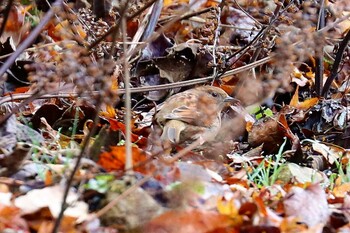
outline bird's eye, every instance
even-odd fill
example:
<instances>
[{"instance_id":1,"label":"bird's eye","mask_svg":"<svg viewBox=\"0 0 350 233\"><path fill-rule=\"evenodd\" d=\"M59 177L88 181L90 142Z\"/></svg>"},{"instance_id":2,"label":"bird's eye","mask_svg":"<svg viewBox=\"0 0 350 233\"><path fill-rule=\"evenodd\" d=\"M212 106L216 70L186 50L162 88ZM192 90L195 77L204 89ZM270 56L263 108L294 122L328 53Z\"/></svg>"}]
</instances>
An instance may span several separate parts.
<instances>
[{"instance_id":1,"label":"bird's eye","mask_svg":"<svg viewBox=\"0 0 350 233\"><path fill-rule=\"evenodd\" d=\"M213 92L210 94L214 97L218 97L218 93L214 92Z\"/></svg>"}]
</instances>

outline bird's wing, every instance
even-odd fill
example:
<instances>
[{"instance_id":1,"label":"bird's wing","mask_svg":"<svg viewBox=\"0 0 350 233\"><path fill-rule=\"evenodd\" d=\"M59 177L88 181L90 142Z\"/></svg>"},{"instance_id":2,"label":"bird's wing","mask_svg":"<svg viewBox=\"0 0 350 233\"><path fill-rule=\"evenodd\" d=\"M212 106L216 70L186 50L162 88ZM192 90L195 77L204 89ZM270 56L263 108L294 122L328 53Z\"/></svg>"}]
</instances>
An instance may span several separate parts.
<instances>
[{"instance_id":1,"label":"bird's wing","mask_svg":"<svg viewBox=\"0 0 350 233\"><path fill-rule=\"evenodd\" d=\"M181 133L186 127L185 123L181 121L175 120L169 120L165 125L163 129L163 134L162 132L161 139L164 141L169 141L174 144L177 143L179 143L180 139L180 135Z\"/></svg>"},{"instance_id":2,"label":"bird's wing","mask_svg":"<svg viewBox=\"0 0 350 233\"><path fill-rule=\"evenodd\" d=\"M164 115L165 120L166 119L173 120L177 120L185 122L190 124L194 124L199 120L200 114L198 111L197 106L194 104L193 104L185 106L185 105L176 108L171 112Z\"/></svg>"},{"instance_id":3,"label":"bird's wing","mask_svg":"<svg viewBox=\"0 0 350 233\"><path fill-rule=\"evenodd\" d=\"M200 114L198 111L198 96L196 93L192 93L186 91L180 96L175 95L169 98L159 110L156 116L159 122L164 123L169 120L177 120L182 121L186 123L192 124L196 124L196 122L200 116Z\"/></svg>"}]
</instances>

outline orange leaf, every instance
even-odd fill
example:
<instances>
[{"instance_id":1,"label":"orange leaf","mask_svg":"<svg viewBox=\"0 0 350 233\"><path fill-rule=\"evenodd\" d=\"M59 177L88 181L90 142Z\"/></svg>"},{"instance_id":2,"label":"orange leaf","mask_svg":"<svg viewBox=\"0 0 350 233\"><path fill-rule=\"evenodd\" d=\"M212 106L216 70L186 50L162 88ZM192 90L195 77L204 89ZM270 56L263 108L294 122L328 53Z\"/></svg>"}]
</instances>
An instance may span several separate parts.
<instances>
[{"instance_id":1,"label":"orange leaf","mask_svg":"<svg viewBox=\"0 0 350 233\"><path fill-rule=\"evenodd\" d=\"M268 217L268 215L267 211L266 206L263 201L261 197L255 197L254 200L254 202L257 206L260 213L261 214L263 215L261 216Z\"/></svg>"},{"instance_id":2,"label":"orange leaf","mask_svg":"<svg viewBox=\"0 0 350 233\"><path fill-rule=\"evenodd\" d=\"M290 128L287 122L286 118L284 114L280 114L278 118L278 121L279 129L283 130L285 136L292 141L293 148L295 149L299 147L300 146L300 142L298 136L294 134L293 133Z\"/></svg>"},{"instance_id":3,"label":"orange leaf","mask_svg":"<svg viewBox=\"0 0 350 233\"><path fill-rule=\"evenodd\" d=\"M49 27L49 29L50 29L48 34L55 40L59 40L70 39L74 34L78 34L83 40L87 35L83 28L81 24L77 24L71 25L69 21L67 20L65 20L61 22L53 27Z\"/></svg>"},{"instance_id":4,"label":"orange leaf","mask_svg":"<svg viewBox=\"0 0 350 233\"><path fill-rule=\"evenodd\" d=\"M110 151L101 153L99 157L98 164L108 171L110 171L123 170L125 166L126 154L126 150L125 146L113 146L109 148L112 150ZM135 146L133 147L132 148L132 160L134 165L136 165L139 163L146 161L147 158L145 154L142 150ZM141 172L143 172L141 168L137 168L134 170Z\"/></svg>"},{"instance_id":5,"label":"orange leaf","mask_svg":"<svg viewBox=\"0 0 350 233\"><path fill-rule=\"evenodd\" d=\"M116 116L116 112L114 107L110 105L107 105L105 111L103 111L99 114L102 116L108 118L115 118Z\"/></svg>"},{"instance_id":6,"label":"orange leaf","mask_svg":"<svg viewBox=\"0 0 350 233\"><path fill-rule=\"evenodd\" d=\"M46 174L45 175L45 179L44 181L46 186L53 185L53 175L51 170L47 170Z\"/></svg>"},{"instance_id":7,"label":"orange leaf","mask_svg":"<svg viewBox=\"0 0 350 233\"><path fill-rule=\"evenodd\" d=\"M246 124L246 128L247 132L251 132L252 131L253 123L253 122L248 121Z\"/></svg>"},{"instance_id":8,"label":"orange leaf","mask_svg":"<svg viewBox=\"0 0 350 233\"><path fill-rule=\"evenodd\" d=\"M173 210L165 213L157 217L147 224L145 228L142 232L148 233L159 232L176 233L180 232L193 233L218 232L234 232L232 228L230 231L224 231L223 229L230 227L232 223L231 219L225 215L221 215L215 212L211 211L201 211L197 210L183 211L179 211Z\"/></svg>"},{"instance_id":9,"label":"orange leaf","mask_svg":"<svg viewBox=\"0 0 350 233\"><path fill-rule=\"evenodd\" d=\"M16 88L13 92L7 92L3 95L8 96L12 94L26 93L30 88L28 87L20 87Z\"/></svg>"},{"instance_id":10,"label":"orange leaf","mask_svg":"<svg viewBox=\"0 0 350 233\"><path fill-rule=\"evenodd\" d=\"M25 221L21 216L21 211L18 207L10 206L0 205L0 232L4 232L5 228L9 229L9 228L13 230L15 232L29 232L29 230L26 222Z\"/></svg>"},{"instance_id":11,"label":"orange leaf","mask_svg":"<svg viewBox=\"0 0 350 233\"><path fill-rule=\"evenodd\" d=\"M122 123L115 119L109 118L108 120L110 124L112 130L117 131L119 130L125 134L126 132L126 126ZM147 139L144 137L140 137L137 135L133 133L132 133L131 137L131 141L141 146L145 146L147 143Z\"/></svg>"},{"instance_id":12,"label":"orange leaf","mask_svg":"<svg viewBox=\"0 0 350 233\"><path fill-rule=\"evenodd\" d=\"M5 31L18 31L19 27L20 29L24 22L24 18L26 11L30 8L25 8L18 6L14 7L12 7L9 13L8 19L6 22L5 27Z\"/></svg>"},{"instance_id":13,"label":"orange leaf","mask_svg":"<svg viewBox=\"0 0 350 233\"><path fill-rule=\"evenodd\" d=\"M206 8L213 7L218 7L219 3L218 1L212 0L208 0L205 5Z\"/></svg>"},{"instance_id":14,"label":"orange leaf","mask_svg":"<svg viewBox=\"0 0 350 233\"><path fill-rule=\"evenodd\" d=\"M333 192L336 197L345 197L350 191L350 183L344 183L340 185L335 187L333 190Z\"/></svg>"},{"instance_id":15,"label":"orange leaf","mask_svg":"<svg viewBox=\"0 0 350 233\"><path fill-rule=\"evenodd\" d=\"M189 0L165 0L163 4L164 4L164 7L173 6L173 5L188 4L189 2Z\"/></svg>"},{"instance_id":16,"label":"orange leaf","mask_svg":"<svg viewBox=\"0 0 350 233\"><path fill-rule=\"evenodd\" d=\"M298 92L299 90L299 86L297 86L296 90L291 100L290 105L291 106L296 108L300 110L307 110L309 109L318 103L319 99L319 98L316 97L304 100L303 102L299 102L299 96Z\"/></svg>"}]
</instances>

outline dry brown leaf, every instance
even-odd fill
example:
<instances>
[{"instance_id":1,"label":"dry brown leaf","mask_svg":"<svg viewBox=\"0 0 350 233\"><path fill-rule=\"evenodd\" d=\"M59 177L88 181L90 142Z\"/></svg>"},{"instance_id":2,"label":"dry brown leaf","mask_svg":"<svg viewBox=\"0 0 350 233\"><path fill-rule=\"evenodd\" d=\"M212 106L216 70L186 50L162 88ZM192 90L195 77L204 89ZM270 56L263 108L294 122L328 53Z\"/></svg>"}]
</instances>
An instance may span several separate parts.
<instances>
[{"instance_id":1,"label":"dry brown leaf","mask_svg":"<svg viewBox=\"0 0 350 233\"><path fill-rule=\"evenodd\" d=\"M232 222L227 216L218 214L218 213L211 211L201 211L197 210L181 211L175 211L170 211L154 219L146 225L143 231L145 233L165 232L170 233L177 233L181 232L192 233L202 233L213 232L217 229L222 229L230 226Z\"/></svg>"}]
</instances>

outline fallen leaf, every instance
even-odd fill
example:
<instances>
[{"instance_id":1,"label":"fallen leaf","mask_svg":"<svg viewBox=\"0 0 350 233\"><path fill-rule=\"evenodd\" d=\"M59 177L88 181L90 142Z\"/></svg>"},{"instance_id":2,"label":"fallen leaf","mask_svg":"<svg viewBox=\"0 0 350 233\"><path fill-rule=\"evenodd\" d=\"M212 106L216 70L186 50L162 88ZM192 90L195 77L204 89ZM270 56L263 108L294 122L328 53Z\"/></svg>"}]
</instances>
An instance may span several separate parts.
<instances>
[{"instance_id":1,"label":"fallen leaf","mask_svg":"<svg viewBox=\"0 0 350 233\"><path fill-rule=\"evenodd\" d=\"M333 190L333 194L337 197L345 197L349 198L348 195L348 194L350 191L350 183L343 183L339 185L336 185Z\"/></svg>"},{"instance_id":2,"label":"fallen leaf","mask_svg":"<svg viewBox=\"0 0 350 233\"><path fill-rule=\"evenodd\" d=\"M328 179L322 172L315 170L311 168L305 167L300 166L294 163L286 163L282 168L278 176L278 180L282 180L287 183L293 180L299 183L303 183L320 182L328 183Z\"/></svg>"},{"instance_id":3,"label":"fallen leaf","mask_svg":"<svg viewBox=\"0 0 350 233\"><path fill-rule=\"evenodd\" d=\"M312 184L306 189L298 187L292 187L286 198L283 202L286 216L292 216L297 217L299 221L304 223L311 227L315 226L319 224L326 224L329 218L330 213L328 207L327 198L325 192L322 187L318 184Z\"/></svg>"},{"instance_id":4,"label":"fallen leaf","mask_svg":"<svg viewBox=\"0 0 350 233\"><path fill-rule=\"evenodd\" d=\"M21 210L18 208L14 206L10 206L0 205L0 231L3 232L8 232L4 229L12 229L14 233L15 232L29 232L29 230L27 224L23 218L21 216Z\"/></svg>"},{"instance_id":5,"label":"fallen leaf","mask_svg":"<svg viewBox=\"0 0 350 233\"><path fill-rule=\"evenodd\" d=\"M144 227L143 232L146 233L164 232L171 233L177 233L181 232L188 233L200 233L215 232L216 229L222 229L231 226L231 221L229 217L217 213L212 211L188 210L187 211L173 210L165 213L156 218L151 221Z\"/></svg>"},{"instance_id":6,"label":"fallen leaf","mask_svg":"<svg viewBox=\"0 0 350 233\"><path fill-rule=\"evenodd\" d=\"M119 130L125 134L126 132L126 126L122 123L115 119L109 118L108 120L111 126L111 129L115 131ZM137 145L143 146L147 144L147 139L145 137L136 135L137 134L132 133L131 137L131 141L134 143L139 144Z\"/></svg>"},{"instance_id":7,"label":"fallen leaf","mask_svg":"<svg viewBox=\"0 0 350 233\"><path fill-rule=\"evenodd\" d=\"M42 189L38 189L30 191L24 195L17 198L14 201L15 206L21 210L23 214L30 214L35 212L43 208L48 207L53 217L57 217L61 209L61 204L63 197L64 187L57 185L55 186L47 187ZM65 211L65 216L69 216L81 219L84 219L87 215L88 211L88 207L86 203L79 200L79 196L74 192L70 191L67 199L68 207Z\"/></svg>"},{"instance_id":8,"label":"fallen leaf","mask_svg":"<svg viewBox=\"0 0 350 233\"><path fill-rule=\"evenodd\" d=\"M108 171L120 171L124 170L125 166L126 154L126 150L125 146L111 146L109 151L104 152L100 154L99 159L97 163L101 165L102 167ZM132 157L133 165L138 165L136 164L141 163L147 160L146 154L140 149L136 146L132 146ZM135 170L141 172L145 172L143 168L141 167L135 167Z\"/></svg>"},{"instance_id":9,"label":"fallen leaf","mask_svg":"<svg viewBox=\"0 0 350 233\"><path fill-rule=\"evenodd\" d=\"M300 110L304 110L305 111L309 109L317 104L319 100L320 99L316 97L307 99L302 102L299 102L299 87L298 85L292 98L289 105L296 108Z\"/></svg>"}]
</instances>

